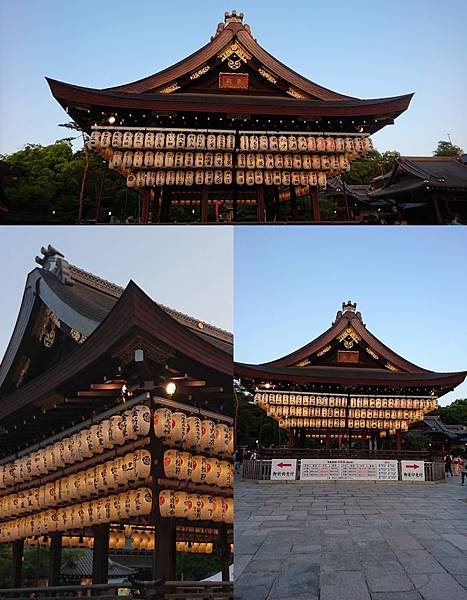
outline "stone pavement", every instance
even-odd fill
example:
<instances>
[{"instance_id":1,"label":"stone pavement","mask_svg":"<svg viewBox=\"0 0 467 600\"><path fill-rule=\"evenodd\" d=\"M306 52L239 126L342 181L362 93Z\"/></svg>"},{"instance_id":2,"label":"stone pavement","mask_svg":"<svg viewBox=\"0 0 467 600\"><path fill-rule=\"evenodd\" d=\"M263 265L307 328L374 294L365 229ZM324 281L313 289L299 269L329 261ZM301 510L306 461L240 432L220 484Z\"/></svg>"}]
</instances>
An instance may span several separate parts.
<instances>
[{"instance_id":1,"label":"stone pavement","mask_svg":"<svg viewBox=\"0 0 467 600\"><path fill-rule=\"evenodd\" d=\"M282 483L235 481L235 600L467 600L467 486L461 487L459 476L445 483L431 484L352 482Z\"/></svg>"}]
</instances>

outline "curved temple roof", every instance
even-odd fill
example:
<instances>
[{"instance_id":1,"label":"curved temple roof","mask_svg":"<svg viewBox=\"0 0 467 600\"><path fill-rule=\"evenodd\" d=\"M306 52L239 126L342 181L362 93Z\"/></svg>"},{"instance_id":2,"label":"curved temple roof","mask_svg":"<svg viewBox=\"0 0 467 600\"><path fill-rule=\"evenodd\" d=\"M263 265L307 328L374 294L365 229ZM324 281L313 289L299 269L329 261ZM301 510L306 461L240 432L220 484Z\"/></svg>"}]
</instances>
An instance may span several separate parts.
<instances>
[{"instance_id":1,"label":"curved temple roof","mask_svg":"<svg viewBox=\"0 0 467 600\"><path fill-rule=\"evenodd\" d=\"M72 85L47 78L52 93L65 109L72 108L71 114L86 128L93 122L86 113L93 107L112 109L136 109L160 111L172 110L193 112L250 113L261 115L279 114L306 117L339 117L366 116L372 118L372 124L367 126L368 132L372 133L389 123L408 108L412 94L380 99L362 100L336 92L307 79L278 60L259 45L251 33L249 25L243 23L243 14L238 15L234 12L225 14L225 22L218 25L216 33L207 44L186 58L167 68L137 81L100 90ZM250 83L243 89L223 89L217 79L220 70L235 77L244 76Z\"/></svg>"},{"instance_id":2,"label":"curved temple roof","mask_svg":"<svg viewBox=\"0 0 467 600\"><path fill-rule=\"evenodd\" d=\"M467 372L439 373L427 370L414 364L397 354L367 330L360 313L356 311L356 305L349 302L343 304L331 327L322 334L301 348L287 355L272 361L256 365L235 362L234 371L236 376L251 380L292 382L298 384L316 383L327 384L338 384L350 387L359 385L376 386L392 386L400 388L418 387L437 388L439 393L444 393L460 384L466 378ZM339 361L339 353L344 353L344 362ZM345 354L352 355L347 363Z\"/></svg>"}]
</instances>

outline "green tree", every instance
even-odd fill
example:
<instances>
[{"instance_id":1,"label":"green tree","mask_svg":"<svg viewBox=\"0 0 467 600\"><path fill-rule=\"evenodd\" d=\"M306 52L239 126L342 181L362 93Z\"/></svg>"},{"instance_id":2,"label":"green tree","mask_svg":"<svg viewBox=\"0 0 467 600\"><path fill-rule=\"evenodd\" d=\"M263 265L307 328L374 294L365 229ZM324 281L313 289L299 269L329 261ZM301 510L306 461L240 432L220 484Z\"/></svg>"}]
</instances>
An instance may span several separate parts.
<instances>
[{"instance_id":1,"label":"green tree","mask_svg":"<svg viewBox=\"0 0 467 600\"><path fill-rule=\"evenodd\" d=\"M373 179L386 173L391 171L397 159L401 155L396 151L388 151L381 153L377 150L373 150L363 157L357 159L352 162L350 172L343 177L348 184L359 185L370 184Z\"/></svg>"},{"instance_id":2,"label":"green tree","mask_svg":"<svg viewBox=\"0 0 467 600\"><path fill-rule=\"evenodd\" d=\"M445 156L450 157L450 156L454 157L458 157L463 154L463 150L458 146L453 144L450 141L440 140L436 149L432 155L441 157Z\"/></svg>"},{"instance_id":3,"label":"green tree","mask_svg":"<svg viewBox=\"0 0 467 600\"><path fill-rule=\"evenodd\" d=\"M460 398L462 399L457 399L449 405L444 407L441 406L430 414L440 415L439 416L442 422L446 424L459 424L461 425L467 423L467 398Z\"/></svg>"}]
</instances>

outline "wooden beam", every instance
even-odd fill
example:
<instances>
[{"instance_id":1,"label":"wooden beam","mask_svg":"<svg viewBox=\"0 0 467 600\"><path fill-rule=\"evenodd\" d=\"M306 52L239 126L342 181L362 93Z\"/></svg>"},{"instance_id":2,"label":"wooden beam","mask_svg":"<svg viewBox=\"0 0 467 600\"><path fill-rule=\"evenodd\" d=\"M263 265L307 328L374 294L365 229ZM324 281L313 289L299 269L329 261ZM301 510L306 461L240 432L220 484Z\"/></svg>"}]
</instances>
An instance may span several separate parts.
<instances>
[{"instance_id":1,"label":"wooden beam","mask_svg":"<svg viewBox=\"0 0 467 600\"><path fill-rule=\"evenodd\" d=\"M91 384L91 390L121 390L122 386L125 382L123 381L119 383L111 383L95 384Z\"/></svg>"},{"instance_id":2,"label":"wooden beam","mask_svg":"<svg viewBox=\"0 0 467 600\"><path fill-rule=\"evenodd\" d=\"M51 539L49 557L49 571L48 586L58 586L60 583L60 573L62 550L62 533L56 532L50 535Z\"/></svg>"},{"instance_id":3,"label":"wooden beam","mask_svg":"<svg viewBox=\"0 0 467 600\"><path fill-rule=\"evenodd\" d=\"M115 389L109 389L105 390L99 390L78 391L76 395L80 398L94 397L92 398L105 397L114 397L118 396Z\"/></svg>"},{"instance_id":4,"label":"wooden beam","mask_svg":"<svg viewBox=\"0 0 467 600\"><path fill-rule=\"evenodd\" d=\"M93 561L92 584L108 584L108 558L109 536L109 524L99 524L92 527L94 536L93 557Z\"/></svg>"}]
</instances>

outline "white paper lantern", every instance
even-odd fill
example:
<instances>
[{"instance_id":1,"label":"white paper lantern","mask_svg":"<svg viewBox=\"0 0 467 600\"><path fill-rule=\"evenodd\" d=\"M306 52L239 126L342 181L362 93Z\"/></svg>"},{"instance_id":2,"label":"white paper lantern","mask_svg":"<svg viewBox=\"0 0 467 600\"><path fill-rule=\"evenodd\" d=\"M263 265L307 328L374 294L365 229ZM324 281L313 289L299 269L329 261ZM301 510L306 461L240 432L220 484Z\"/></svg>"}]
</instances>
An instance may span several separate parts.
<instances>
[{"instance_id":1,"label":"white paper lantern","mask_svg":"<svg viewBox=\"0 0 467 600\"><path fill-rule=\"evenodd\" d=\"M221 473L221 468L219 459L214 458L208 458L207 461L207 466L206 483L210 485L217 485L219 481Z\"/></svg>"},{"instance_id":2,"label":"white paper lantern","mask_svg":"<svg viewBox=\"0 0 467 600\"><path fill-rule=\"evenodd\" d=\"M186 421L186 433L185 437L183 441L183 446L188 449L192 448L196 448L199 444L201 439L201 421L198 417L194 416L189 416Z\"/></svg>"},{"instance_id":3,"label":"white paper lantern","mask_svg":"<svg viewBox=\"0 0 467 600\"><path fill-rule=\"evenodd\" d=\"M170 490L164 490L159 493L159 512L162 517L175 517L176 511L176 502L175 500L176 496L174 491Z\"/></svg>"},{"instance_id":4,"label":"white paper lantern","mask_svg":"<svg viewBox=\"0 0 467 600\"><path fill-rule=\"evenodd\" d=\"M169 437L172 429L172 413L169 409L161 408L154 411L153 422L154 430L156 437L165 439Z\"/></svg>"},{"instance_id":5,"label":"white paper lantern","mask_svg":"<svg viewBox=\"0 0 467 600\"><path fill-rule=\"evenodd\" d=\"M172 415L171 428L170 433L168 437L169 441L174 444L178 444L182 442L186 435L187 423L187 418L185 414L180 412L173 412Z\"/></svg>"},{"instance_id":6,"label":"white paper lantern","mask_svg":"<svg viewBox=\"0 0 467 600\"><path fill-rule=\"evenodd\" d=\"M192 456L192 469L191 480L195 483L205 483L207 474L207 461L206 457L200 455Z\"/></svg>"},{"instance_id":7,"label":"white paper lantern","mask_svg":"<svg viewBox=\"0 0 467 600\"><path fill-rule=\"evenodd\" d=\"M215 423L210 420L203 420L201 423L201 431L200 450L210 452L214 451L216 439L216 430Z\"/></svg>"},{"instance_id":8,"label":"white paper lantern","mask_svg":"<svg viewBox=\"0 0 467 600\"><path fill-rule=\"evenodd\" d=\"M192 521L197 520L201 520L201 512L203 504L201 495L195 494L189 494L186 500L185 507L186 505L186 515L188 520Z\"/></svg>"}]
</instances>

